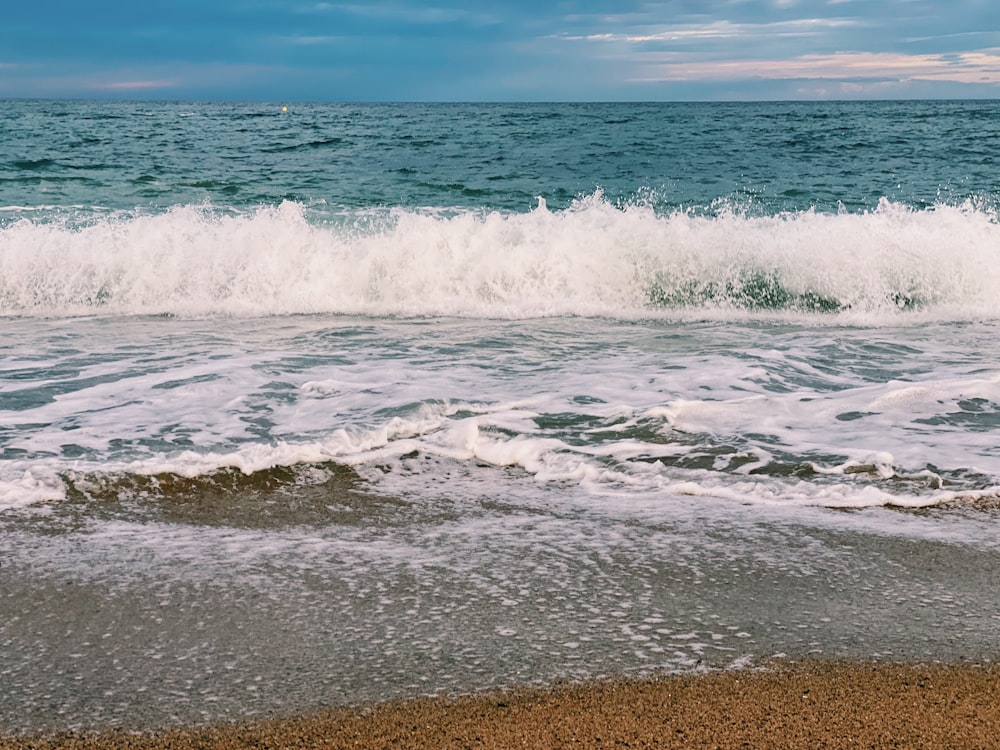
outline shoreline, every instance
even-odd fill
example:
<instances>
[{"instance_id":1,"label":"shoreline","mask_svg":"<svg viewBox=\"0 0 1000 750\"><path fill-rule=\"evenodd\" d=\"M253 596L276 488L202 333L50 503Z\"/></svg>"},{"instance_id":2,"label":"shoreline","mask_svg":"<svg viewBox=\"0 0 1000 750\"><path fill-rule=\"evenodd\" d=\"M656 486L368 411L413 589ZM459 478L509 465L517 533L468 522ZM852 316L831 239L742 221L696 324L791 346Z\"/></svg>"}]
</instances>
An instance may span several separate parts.
<instances>
[{"instance_id":1,"label":"shoreline","mask_svg":"<svg viewBox=\"0 0 1000 750\"><path fill-rule=\"evenodd\" d=\"M1000 747L1000 663L934 664L814 660L792 663L769 663L766 668L576 683L559 682L543 688L525 687L467 695L408 699L228 724L171 728L141 733L118 729L94 733L0 734L2 750L210 748L274 747L393 748L625 747L640 748L733 747L834 747L981 748Z\"/></svg>"}]
</instances>

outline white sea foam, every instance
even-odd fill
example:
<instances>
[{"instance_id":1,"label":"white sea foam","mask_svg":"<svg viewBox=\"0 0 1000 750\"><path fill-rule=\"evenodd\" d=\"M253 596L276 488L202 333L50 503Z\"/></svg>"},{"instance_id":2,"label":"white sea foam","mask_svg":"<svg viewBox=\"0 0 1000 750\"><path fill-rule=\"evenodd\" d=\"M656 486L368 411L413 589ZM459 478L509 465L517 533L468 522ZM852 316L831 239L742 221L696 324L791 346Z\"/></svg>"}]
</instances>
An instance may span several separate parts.
<instances>
[{"instance_id":1,"label":"white sea foam","mask_svg":"<svg viewBox=\"0 0 1000 750\"><path fill-rule=\"evenodd\" d=\"M380 493L432 498L446 487L450 497L557 496L630 509L652 497L681 508L695 498L763 507L921 506L980 499L993 508L1000 474L995 437L1000 381L995 362L996 321L872 328L590 319L530 320L373 320L304 316L242 320L186 320L167 317L7 320L0 374L0 508L37 505L88 487L154 487L157 483L130 479L165 474L223 482L235 471L251 474L293 466L272 476L280 483L324 477L330 464L352 467Z\"/></svg>"},{"instance_id":2,"label":"white sea foam","mask_svg":"<svg viewBox=\"0 0 1000 750\"><path fill-rule=\"evenodd\" d=\"M645 206L615 207L598 192L559 212L540 207L524 214L395 210L318 215L296 202L240 214L199 206L176 207L162 214L103 216L87 223L23 218L0 226L0 315L35 316L169 313L184 316L215 315L255 316L300 313L517 318L560 315L631 317L661 314L718 317L823 317L867 323L896 322L903 315L951 319L1000 316L1000 227L993 212L969 204L916 210L884 200L875 211L859 214L791 213L756 217L725 209L711 215L681 212L661 216Z\"/></svg>"},{"instance_id":3,"label":"white sea foam","mask_svg":"<svg viewBox=\"0 0 1000 750\"><path fill-rule=\"evenodd\" d=\"M856 508L876 506L925 507L956 501L998 497L1000 486L960 490L941 489L941 477L927 470L906 474L891 453L855 451L857 457L836 465L809 463L815 474L838 480L822 482L751 473L768 465L774 456L757 446L741 458L752 460L732 472L680 469L653 459L679 457L691 449L675 444L644 443L633 439L603 442L598 445L574 445L556 438L522 432L513 436L497 431L498 425L528 427L530 413L512 412L500 405L494 412L470 417L455 416L469 411L468 404L449 404L423 408L410 419L395 417L372 429L336 429L319 441L256 443L226 452L183 451L124 462L6 462L0 478L0 510L64 498L67 478L84 492L93 477L175 475L183 477L206 477L221 469L235 469L248 475L278 467L321 465L329 462L356 467L365 475L366 468L400 466L405 456L419 454L432 463L405 469L405 482L394 490L419 493L420 482L413 470L430 471L429 482L440 483L442 464L478 466L479 482L488 482L492 494L511 478L485 472L483 467L515 468L541 486L577 486L586 493L633 503L636 493L672 497L697 496L746 504ZM920 491L883 487L878 480L906 479ZM367 476L380 479L379 472Z\"/></svg>"}]
</instances>

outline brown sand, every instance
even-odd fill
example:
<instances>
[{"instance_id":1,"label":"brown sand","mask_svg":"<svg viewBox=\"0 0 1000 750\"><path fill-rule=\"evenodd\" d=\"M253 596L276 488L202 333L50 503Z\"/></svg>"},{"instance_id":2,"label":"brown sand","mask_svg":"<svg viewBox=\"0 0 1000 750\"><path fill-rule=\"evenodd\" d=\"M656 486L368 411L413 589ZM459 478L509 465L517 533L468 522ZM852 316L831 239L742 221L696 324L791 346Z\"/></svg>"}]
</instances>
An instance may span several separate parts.
<instances>
[{"instance_id":1,"label":"brown sand","mask_svg":"<svg viewBox=\"0 0 1000 750\"><path fill-rule=\"evenodd\" d=\"M1000 748L1000 665L954 667L816 662L756 671L554 686L543 690L526 689L448 699L422 699L242 724L138 734L116 731L100 735L71 735L0 738L1 748L403 748L932 748Z\"/></svg>"}]
</instances>

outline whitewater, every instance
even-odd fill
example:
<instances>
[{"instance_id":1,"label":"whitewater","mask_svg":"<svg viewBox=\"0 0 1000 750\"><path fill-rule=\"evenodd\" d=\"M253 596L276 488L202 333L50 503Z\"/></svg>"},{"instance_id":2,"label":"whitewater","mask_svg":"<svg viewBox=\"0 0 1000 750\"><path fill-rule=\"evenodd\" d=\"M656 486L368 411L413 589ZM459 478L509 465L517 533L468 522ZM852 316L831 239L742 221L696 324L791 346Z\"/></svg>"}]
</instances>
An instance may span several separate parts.
<instances>
[{"instance_id":1,"label":"whitewater","mask_svg":"<svg viewBox=\"0 0 1000 750\"><path fill-rule=\"evenodd\" d=\"M971 319L999 314L994 291L1000 281L996 212L990 207L937 205L919 210L883 199L872 211L861 213L782 212L772 216L754 216L723 203L710 214L678 209L665 215L643 204L612 205L599 190L558 211L549 210L543 197L531 211L378 209L330 211L291 202L237 213L207 205L173 207L163 213L90 216L82 227L78 216L40 221L22 217L0 228L4 249L0 315L17 316L145 315L149 314L254 316L309 314L478 317L508 319L573 315L624 318L663 315L725 319L770 312L784 319L799 313L837 313L836 323L882 325L897 320L901 311L929 319Z\"/></svg>"},{"instance_id":2,"label":"whitewater","mask_svg":"<svg viewBox=\"0 0 1000 750\"><path fill-rule=\"evenodd\" d=\"M0 146L0 677L0 729L165 726L423 694L605 675L752 667L768 659L811 656L981 662L998 658L995 571L1000 558L1000 301L1000 226L990 164L1000 135L995 102L654 105L300 105L32 101L7 103Z\"/></svg>"}]
</instances>

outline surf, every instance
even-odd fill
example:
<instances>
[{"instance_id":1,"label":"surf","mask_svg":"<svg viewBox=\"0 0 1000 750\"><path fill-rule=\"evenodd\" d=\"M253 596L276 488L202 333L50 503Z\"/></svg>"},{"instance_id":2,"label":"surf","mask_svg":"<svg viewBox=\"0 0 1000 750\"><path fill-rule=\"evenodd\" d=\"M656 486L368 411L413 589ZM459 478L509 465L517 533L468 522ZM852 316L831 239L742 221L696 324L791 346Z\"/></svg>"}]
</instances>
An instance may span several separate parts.
<instances>
[{"instance_id":1,"label":"surf","mask_svg":"<svg viewBox=\"0 0 1000 750\"><path fill-rule=\"evenodd\" d=\"M0 315L38 317L95 315L260 316L319 314L411 317L434 316L511 319L559 316L626 318L669 316L728 319L767 318L895 324L908 318L957 320L1000 316L1000 303L993 291L1000 285L1000 230L995 209L972 202L917 208L883 199L876 209L860 213L804 211L757 215L731 203L663 212L641 202L612 203L599 191L552 211L543 202L528 212L430 208L341 209L290 202L242 211L205 204L177 206L161 212L74 213L53 219L21 214L0 224L0 241L5 249L0 276Z\"/></svg>"}]
</instances>

